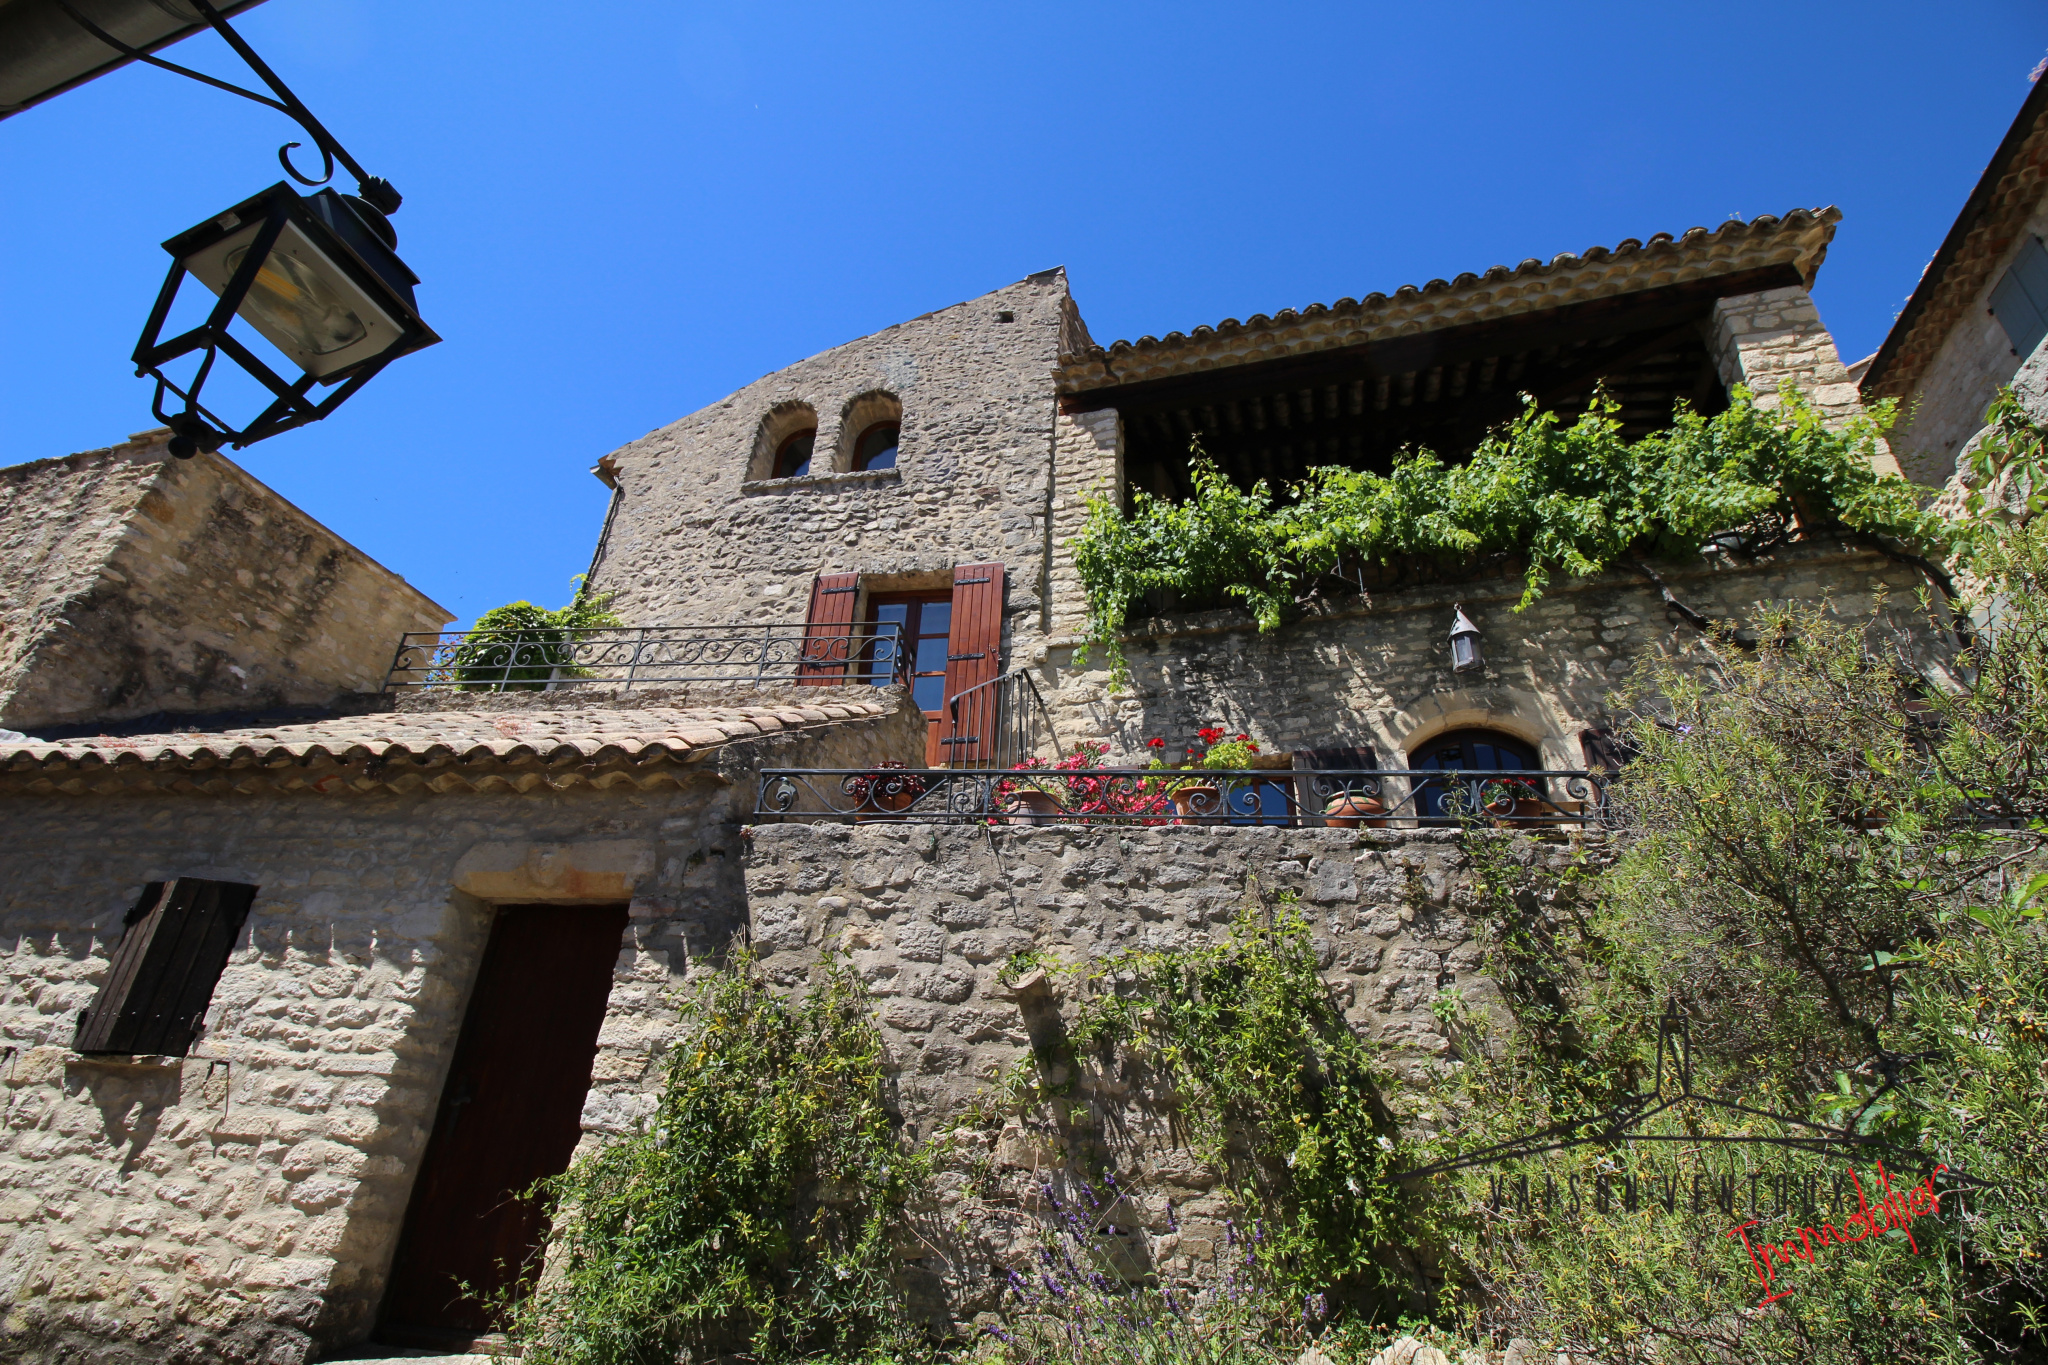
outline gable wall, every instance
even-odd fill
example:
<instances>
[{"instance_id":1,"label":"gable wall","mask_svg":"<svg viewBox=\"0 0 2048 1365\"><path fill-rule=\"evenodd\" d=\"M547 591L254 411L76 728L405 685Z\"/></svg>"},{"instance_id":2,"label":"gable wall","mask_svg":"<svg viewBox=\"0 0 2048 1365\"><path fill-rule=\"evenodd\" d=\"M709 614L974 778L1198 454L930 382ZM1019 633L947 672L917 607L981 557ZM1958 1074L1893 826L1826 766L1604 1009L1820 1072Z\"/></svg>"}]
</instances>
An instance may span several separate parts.
<instances>
[{"instance_id":1,"label":"gable wall","mask_svg":"<svg viewBox=\"0 0 2048 1365\"><path fill-rule=\"evenodd\" d=\"M121 447L0 471L0 531L8 553L0 585L0 628L6 631L5 675L0 675L0 725L33 731L151 715L326 705L346 694L378 691L402 633L437 629L451 617L433 602L221 456L168 459L159 432Z\"/></svg>"}]
</instances>

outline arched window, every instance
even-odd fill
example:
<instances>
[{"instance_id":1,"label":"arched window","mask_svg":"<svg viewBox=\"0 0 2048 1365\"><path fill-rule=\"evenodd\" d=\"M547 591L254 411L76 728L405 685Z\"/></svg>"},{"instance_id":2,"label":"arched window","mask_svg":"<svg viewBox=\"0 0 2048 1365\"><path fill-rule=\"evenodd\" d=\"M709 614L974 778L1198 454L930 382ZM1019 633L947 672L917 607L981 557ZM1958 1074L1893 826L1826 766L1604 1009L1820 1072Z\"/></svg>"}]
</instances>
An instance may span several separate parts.
<instances>
[{"instance_id":1,"label":"arched window","mask_svg":"<svg viewBox=\"0 0 2048 1365\"><path fill-rule=\"evenodd\" d=\"M898 453L900 424L893 420L874 423L867 427L858 438L854 448L852 466L855 471L891 469L895 467Z\"/></svg>"},{"instance_id":2,"label":"arched window","mask_svg":"<svg viewBox=\"0 0 2048 1365\"><path fill-rule=\"evenodd\" d=\"M849 401L842 411L833 456L834 468L856 472L889 470L899 468L899 441L904 413L900 399L892 392L877 389L864 392Z\"/></svg>"},{"instance_id":3,"label":"arched window","mask_svg":"<svg viewBox=\"0 0 2048 1365\"><path fill-rule=\"evenodd\" d=\"M780 479L806 476L810 473L817 435L815 428L795 432L784 439L777 449L772 477Z\"/></svg>"},{"instance_id":4,"label":"arched window","mask_svg":"<svg viewBox=\"0 0 2048 1365\"><path fill-rule=\"evenodd\" d=\"M1452 772L1492 773L1541 769L1534 748L1512 736L1492 730L1466 729L1443 733L1414 748L1409 755L1410 769ZM1499 795L1484 779L1464 784L1437 779L1417 779L1414 808L1418 816L1427 820L1447 820L1459 813L1480 814L1479 807ZM1452 798L1448 810L1445 799Z\"/></svg>"}]
</instances>

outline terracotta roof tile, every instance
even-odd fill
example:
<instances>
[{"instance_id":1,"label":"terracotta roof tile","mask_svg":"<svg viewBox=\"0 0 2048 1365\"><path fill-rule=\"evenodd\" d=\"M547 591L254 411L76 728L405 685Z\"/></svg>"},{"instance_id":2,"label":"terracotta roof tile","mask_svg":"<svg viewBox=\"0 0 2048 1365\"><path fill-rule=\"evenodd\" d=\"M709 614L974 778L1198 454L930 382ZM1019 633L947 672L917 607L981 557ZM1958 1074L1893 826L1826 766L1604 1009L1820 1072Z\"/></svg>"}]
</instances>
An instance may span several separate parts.
<instances>
[{"instance_id":1,"label":"terracotta roof tile","mask_svg":"<svg viewBox=\"0 0 2048 1365\"><path fill-rule=\"evenodd\" d=\"M0 746L0 766L13 771L60 768L95 768L112 764L166 767L287 766L323 759L349 763L403 758L461 763L537 760L553 763L593 760L602 756L632 761L678 757L740 739L808 725L883 715L888 705L880 702L840 702L814 709L782 706L616 709L588 706L557 711L390 713L257 728L56 741L13 741Z\"/></svg>"},{"instance_id":2,"label":"terracotta roof tile","mask_svg":"<svg viewBox=\"0 0 2048 1365\"><path fill-rule=\"evenodd\" d=\"M1695 226L1678 235L1665 234L1555 256L1547 262L1530 257L1513 268L1497 265L1480 274L1470 273L1350 299L1198 327L1191 332L1097 345L1060 357L1056 380L1059 393L1072 394L1224 366L1257 362L1533 312L1598 298L1776 265L1792 265L1810 285L1842 214L1827 207L1729 221L1713 229Z\"/></svg>"}]
</instances>

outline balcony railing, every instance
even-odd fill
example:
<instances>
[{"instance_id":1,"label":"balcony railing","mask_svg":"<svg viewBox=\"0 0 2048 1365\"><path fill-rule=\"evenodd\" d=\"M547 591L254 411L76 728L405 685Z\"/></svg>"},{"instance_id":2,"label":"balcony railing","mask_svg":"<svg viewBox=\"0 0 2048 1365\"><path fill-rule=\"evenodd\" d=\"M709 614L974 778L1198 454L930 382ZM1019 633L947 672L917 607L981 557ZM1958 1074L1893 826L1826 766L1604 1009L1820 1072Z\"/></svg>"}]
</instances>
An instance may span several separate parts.
<instances>
[{"instance_id":1,"label":"balcony railing","mask_svg":"<svg viewBox=\"0 0 2048 1365\"><path fill-rule=\"evenodd\" d=\"M783 624L562 629L534 628L408 634L401 638L384 689L547 690L592 683L620 687L722 682L844 684L903 682L904 657L896 624L864 624L823 628Z\"/></svg>"},{"instance_id":2,"label":"balcony railing","mask_svg":"<svg viewBox=\"0 0 2048 1365\"><path fill-rule=\"evenodd\" d=\"M968 688L948 699L943 713L944 729L940 742L948 768L983 769L1011 769L1029 758L1057 752L1057 741L1048 710L1027 670L1017 670Z\"/></svg>"},{"instance_id":3,"label":"balcony railing","mask_svg":"<svg viewBox=\"0 0 2048 1365\"><path fill-rule=\"evenodd\" d=\"M1023 824L1071 823L1403 827L1457 826L1472 822L1504 828L1603 825L1608 817L1609 773L1585 770L1204 770L1104 769L1015 771L877 768L873 769L770 769L761 771L754 814L761 819Z\"/></svg>"}]
</instances>

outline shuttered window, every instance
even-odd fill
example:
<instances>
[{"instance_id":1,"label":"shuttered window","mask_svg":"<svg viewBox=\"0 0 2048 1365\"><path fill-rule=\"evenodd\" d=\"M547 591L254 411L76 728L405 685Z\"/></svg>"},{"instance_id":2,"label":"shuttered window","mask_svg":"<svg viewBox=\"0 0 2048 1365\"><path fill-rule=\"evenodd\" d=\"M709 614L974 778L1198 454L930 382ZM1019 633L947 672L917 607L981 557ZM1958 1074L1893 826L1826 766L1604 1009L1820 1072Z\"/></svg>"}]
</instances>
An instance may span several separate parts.
<instances>
[{"instance_id":1,"label":"shuttered window","mask_svg":"<svg viewBox=\"0 0 2048 1365\"><path fill-rule=\"evenodd\" d=\"M1998 318L2015 352L2023 358L2030 356L2048 332L2048 253L2039 237L2030 236L2022 244L2014 262L1991 293L1990 310Z\"/></svg>"},{"instance_id":2,"label":"shuttered window","mask_svg":"<svg viewBox=\"0 0 2048 1365\"><path fill-rule=\"evenodd\" d=\"M73 1048L82 1053L186 1055L197 1036L217 983L238 938L257 890L256 886L183 877L170 883L149 883L126 921L108 976L90 1007L82 1013Z\"/></svg>"},{"instance_id":3,"label":"shuttered window","mask_svg":"<svg viewBox=\"0 0 2048 1365\"><path fill-rule=\"evenodd\" d=\"M819 575L814 581L807 621L798 682L810 685L844 685L849 681L847 669L858 588L858 575L854 574Z\"/></svg>"},{"instance_id":4,"label":"shuttered window","mask_svg":"<svg viewBox=\"0 0 2048 1365\"><path fill-rule=\"evenodd\" d=\"M946 711L941 717L941 761L950 764L971 764L983 755L994 755L998 708L983 699L995 688L986 688L960 705L957 727L953 715L953 700L984 683L991 683L999 676L1005 578L1002 563L959 565L955 570L945 678Z\"/></svg>"}]
</instances>

